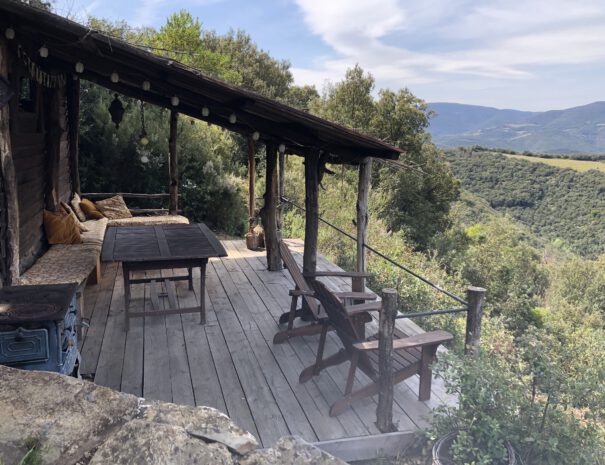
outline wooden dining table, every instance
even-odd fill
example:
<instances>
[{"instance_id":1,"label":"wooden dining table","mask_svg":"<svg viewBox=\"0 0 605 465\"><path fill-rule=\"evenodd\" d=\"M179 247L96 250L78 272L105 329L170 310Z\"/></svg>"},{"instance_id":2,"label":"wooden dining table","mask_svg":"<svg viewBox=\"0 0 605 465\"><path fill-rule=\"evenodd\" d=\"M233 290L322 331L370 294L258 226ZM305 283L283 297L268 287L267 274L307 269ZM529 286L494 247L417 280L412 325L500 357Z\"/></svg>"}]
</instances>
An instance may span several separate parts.
<instances>
[{"instance_id":1,"label":"wooden dining table","mask_svg":"<svg viewBox=\"0 0 605 465\"><path fill-rule=\"evenodd\" d=\"M102 261L122 262L123 272L125 304L125 330L129 330L130 318L151 315L164 315L200 312L200 324L206 323L205 300L205 272L209 258L227 256L225 249L212 231L203 223L195 224L171 224L128 227L116 226L107 229L101 254ZM130 285L137 284L151 283L151 299L153 307L157 307L158 297L156 286L159 280L165 280L169 307L164 309L156 308L154 312L130 311L131 290ZM189 281L189 289L193 291L193 276L192 269L200 267L200 290L199 307L179 308L172 287L167 285L169 281L185 280ZM188 269L187 275L171 276L163 278L144 277L132 278L131 273L138 271L163 270L165 269Z\"/></svg>"}]
</instances>

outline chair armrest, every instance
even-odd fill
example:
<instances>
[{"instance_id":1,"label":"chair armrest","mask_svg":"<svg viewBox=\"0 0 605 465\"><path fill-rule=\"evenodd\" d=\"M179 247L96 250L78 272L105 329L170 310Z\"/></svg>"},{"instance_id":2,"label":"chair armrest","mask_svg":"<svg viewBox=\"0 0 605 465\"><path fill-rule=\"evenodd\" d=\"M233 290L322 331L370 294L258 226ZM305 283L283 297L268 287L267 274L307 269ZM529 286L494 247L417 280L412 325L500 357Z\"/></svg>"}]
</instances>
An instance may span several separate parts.
<instances>
[{"instance_id":1,"label":"chair armrest","mask_svg":"<svg viewBox=\"0 0 605 465\"><path fill-rule=\"evenodd\" d=\"M314 296L314 292L311 290L297 289L293 289L295 290L290 290L289 293L290 296L304 296L302 295L310 296Z\"/></svg>"},{"instance_id":2,"label":"chair armrest","mask_svg":"<svg viewBox=\"0 0 605 465\"><path fill-rule=\"evenodd\" d=\"M356 292L335 292L334 295L340 299L367 300L377 300L377 295L372 293Z\"/></svg>"},{"instance_id":3,"label":"chair armrest","mask_svg":"<svg viewBox=\"0 0 605 465\"><path fill-rule=\"evenodd\" d=\"M346 306L345 308L349 316L353 316L362 313L373 311L380 311L382 308L382 302L370 302L372 303L367 303L349 306Z\"/></svg>"},{"instance_id":4,"label":"chair armrest","mask_svg":"<svg viewBox=\"0 0 605 465\"><path fill-rule=\"evenodd\" d=\"M416 348L414 347L431 346L438 345L453 340L453 336L449 332L438 330L407 337L395 339L393 341L393 350ZM374 350L378 350L379 340L373 340L354 344L352 345L355 349L363 351Z\"/></svg>"},{"instance_id":5,"label":"chair armrest","mask_svg":"<svg viewBox=\"0 0 605 465\"><path fill-rule=\"evenodd\" d=\"M358 272L336 271L320 271L316 272L308 272L304 273L304 277L345 277L349 277L353 278L355 277L366 278L371 276L370 273L364 272Z\"/></svg>"}]
</instances>

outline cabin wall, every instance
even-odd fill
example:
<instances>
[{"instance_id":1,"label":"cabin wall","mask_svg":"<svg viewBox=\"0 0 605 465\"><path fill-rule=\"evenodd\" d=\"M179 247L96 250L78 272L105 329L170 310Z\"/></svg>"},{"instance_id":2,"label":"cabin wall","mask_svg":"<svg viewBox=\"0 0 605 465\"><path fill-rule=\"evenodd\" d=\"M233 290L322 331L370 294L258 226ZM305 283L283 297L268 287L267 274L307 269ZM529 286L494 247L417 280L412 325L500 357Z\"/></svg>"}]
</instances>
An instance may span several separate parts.
<instances>
[{"instance_id":1,"label":"cabin wall","mask_svg":"<svg viewBox=\"0 0 605 465\"><path fill-rule=\"evenodd\" d=\"M26 271L48 248L43 226L43 208L54 208L59 200L68 201L71 192L68 152L65 88L46 88L31 79L26 69L21 65L16 56L12 56L9 72L9 81L17 93L10 103L10 129L13 162L15 167L19 216L19 273Z\"/></svg>"}]
</instances>

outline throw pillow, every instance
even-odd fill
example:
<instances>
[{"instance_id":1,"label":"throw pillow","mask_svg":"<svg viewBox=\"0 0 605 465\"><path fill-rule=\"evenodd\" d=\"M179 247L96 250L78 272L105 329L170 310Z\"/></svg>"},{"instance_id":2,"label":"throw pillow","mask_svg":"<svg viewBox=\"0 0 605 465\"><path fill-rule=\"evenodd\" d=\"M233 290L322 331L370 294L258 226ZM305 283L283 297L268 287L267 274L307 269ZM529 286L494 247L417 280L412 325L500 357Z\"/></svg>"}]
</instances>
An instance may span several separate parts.
<instances>
[{"instance_id":1,"label":"throw pillow","mask_svg":"<svg viewBox=\"0 0 605 465\"><path fill-rule=\"evenodd\" d=\"M77 217L79 221L83 222L87 220L86 215L80 206L81 199L78 193L74 193L73 197L70 203L71 207Z\"/></svg>"},{"instance_id":2,"label":"throw pillow","mask_svg":"<svg viewBox=\"0 0 605 465\"><path fill-rule=\"evenodd\" d=\"M44 209L43 216L43 221L48 243L52 245L55 244L77 244L82 243L79 229L72 216L65 214L62 212L51 212Z\"/></svg>"},{"instance_id":3,"label":"throw pillow","mask_svg":"<svg viewBox=\"0 0 605 465\"><path fill-rule=\"evenodd\" d=\"M93 202L87 199L82 199L79 205L86 217L86 219L91 219L96 220L104 218L103 214L97 207Z\"/></svg>"},{"instance_id":4,"label":"throw pillow","mask_svg":"<svg viewBox=\"0 0 605 465\"><path fill-rule=\"evenodd\" d=\"M70 205L62 201L60 204L65 214L72 216L72 217L74 221L78 227L81 233L84 232L88 232L88 230L82 222L80 221Z\"/></svg>"},{"instance_id":5,"label":"throw pillow","mask_svg":"<svg viewBox=\"0 0 605 465\"><path fill-rule=\"evenodd\" d=\"M103 200L96 202L96 205L103 215L109 219L117 219L132 218L132 214L126 205L122 196L117 194L116 196Z\"/></svg>"}]
</instances>

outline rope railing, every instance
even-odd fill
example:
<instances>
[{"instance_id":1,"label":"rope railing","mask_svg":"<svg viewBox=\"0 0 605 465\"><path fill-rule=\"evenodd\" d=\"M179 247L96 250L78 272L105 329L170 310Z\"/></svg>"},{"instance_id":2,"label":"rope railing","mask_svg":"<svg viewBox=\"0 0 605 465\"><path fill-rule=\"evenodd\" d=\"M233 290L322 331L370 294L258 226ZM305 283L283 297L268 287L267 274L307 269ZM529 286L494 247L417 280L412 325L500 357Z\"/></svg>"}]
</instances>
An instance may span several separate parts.
<instances>
[{"instance_id":1,"label":"rope railing","mask_svg":"<svg viewBox=\"0 0 605 465\"><path fill-rule=\"evenodd\" d=\"M370 246L364 243L363 247L407 273L454 300L463 305L468 306L468 302L462 298L446 290L403 265ZM461 309L438 310L423 312L402 314L397 318L407 318L427 316L439 314L463 312L467 310L466 306L465 308ZM319 221L329 226L357 243L357 238L344 230L320 217L318 217ZM287 203L304 212L305 208L299 205L295 202L287 198L282 196L280 201Z\"/></svg>"}]
</instances>

